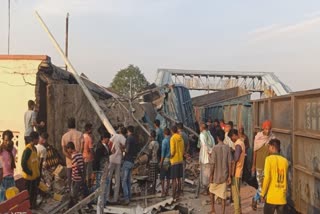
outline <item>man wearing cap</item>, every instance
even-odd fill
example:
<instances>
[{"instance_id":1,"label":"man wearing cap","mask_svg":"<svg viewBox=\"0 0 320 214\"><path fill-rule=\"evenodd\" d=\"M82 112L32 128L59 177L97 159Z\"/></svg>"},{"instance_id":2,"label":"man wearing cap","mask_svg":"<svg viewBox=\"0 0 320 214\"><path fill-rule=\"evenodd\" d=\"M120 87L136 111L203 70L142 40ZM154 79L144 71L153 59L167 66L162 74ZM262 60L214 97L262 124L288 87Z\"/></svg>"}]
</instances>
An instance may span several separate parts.
<instances>
[{"instance_id":1,"label":"man wearing cap","mask_svg":"<svg viewBox=\"0 0 320 214\"><path fill-rule=\"evenodd\" d=\"M252 170L252 174L256 173L256 176L258 184L258 188L256 193L252 200L252 209L255 210L257 209L257 205L260 200L260 196L264 175L264 170L265 160L269 153L268 148L268 144L270 140L275 138L271 130L272 126L271 121L267 120L263 122L262 127L262 131L257 133L254 140L254 151L252 167L251 172Z\"/></svg>"}]
</instances>

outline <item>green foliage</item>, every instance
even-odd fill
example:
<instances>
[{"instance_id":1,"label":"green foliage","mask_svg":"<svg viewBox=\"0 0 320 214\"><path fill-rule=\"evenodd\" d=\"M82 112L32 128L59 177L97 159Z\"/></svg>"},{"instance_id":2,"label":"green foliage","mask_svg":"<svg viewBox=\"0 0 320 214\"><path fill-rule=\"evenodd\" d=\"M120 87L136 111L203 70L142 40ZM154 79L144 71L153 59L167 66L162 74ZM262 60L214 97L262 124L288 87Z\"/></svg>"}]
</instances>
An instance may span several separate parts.
<instances>
[{"instance_id":1,"label":"green foliage","mask_svg":"<svg viewBox=\"0 0 320 214\"><path fill-rule=\"evenodd\" d=\"M130 97L130 77L132 80L132 95L133 95L138 92L139 92L144 88L149 85L149 84L145 77L139 68L139 67L133 65L129 65L128 67L119 71L114 78L111 84L112 89L119 93L120 95L124 95L125 96Z\"/></svg>"}]
</instances>

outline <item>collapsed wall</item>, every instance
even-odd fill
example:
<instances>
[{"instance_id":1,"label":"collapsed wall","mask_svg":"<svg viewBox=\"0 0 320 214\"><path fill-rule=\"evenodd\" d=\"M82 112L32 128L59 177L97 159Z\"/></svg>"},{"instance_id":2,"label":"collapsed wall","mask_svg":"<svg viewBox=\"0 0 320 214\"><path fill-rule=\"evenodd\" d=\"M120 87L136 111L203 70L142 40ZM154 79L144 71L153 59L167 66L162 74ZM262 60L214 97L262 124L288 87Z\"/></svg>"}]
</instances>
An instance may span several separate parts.
<instances>
[{"instance_id":1,"label":"collapsed wall","mask_svg":"<svg viewBox=\"0 0 320 214\"><path fill-rule=\"evenodd\" d=\"M79 85L78 85L71 73L57 67L48 62L43 62L39 67L36 84L36 97L39 109L38 117L37 120L46 122L46 130L49 135L48 143L53 146L62 154L61 145L61 139L63 134L68 131L67 124L68 118L72 117L76 118L76 126L78 130L83 131L86 123L93 123L93 134L94 142L98 141L100 136L98 130L102 125L101 121ZM129 102L103 87L91 82L86 76L81 75L82 79L106 116L110 121L113 127L118 128L116 127L132 125L136 127L139 134L139 142L144 144L147 139L146 135L133 119L128 111L130 108ZM137 102L133 102L132 106L134 110L134 115L140 122L145 116L145 112L142 106ZM149 125L143 122L143 125L147 127Z\"/></svg>"}]
</instances>

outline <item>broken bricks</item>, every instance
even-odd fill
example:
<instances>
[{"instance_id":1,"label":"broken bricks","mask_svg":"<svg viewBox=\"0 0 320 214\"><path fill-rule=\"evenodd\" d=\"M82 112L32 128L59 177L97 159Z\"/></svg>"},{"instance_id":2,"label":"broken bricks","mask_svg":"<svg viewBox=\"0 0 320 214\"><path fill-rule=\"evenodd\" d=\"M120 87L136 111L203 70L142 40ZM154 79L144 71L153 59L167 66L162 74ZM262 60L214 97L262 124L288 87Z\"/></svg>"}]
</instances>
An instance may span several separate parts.
<instances>
[{"instance_id":1,"label":"broken bricks","mask_svg":"<svg viewBox=\"0 0 320 214\"><path fill-rule=\"evenodd\" d=\"M63 165L58 165L54 171L53 174L54 175L57 177L61 178L59 179L64 179L66 176L66 167L62 166Z\"/></svg>"}]
</instances>

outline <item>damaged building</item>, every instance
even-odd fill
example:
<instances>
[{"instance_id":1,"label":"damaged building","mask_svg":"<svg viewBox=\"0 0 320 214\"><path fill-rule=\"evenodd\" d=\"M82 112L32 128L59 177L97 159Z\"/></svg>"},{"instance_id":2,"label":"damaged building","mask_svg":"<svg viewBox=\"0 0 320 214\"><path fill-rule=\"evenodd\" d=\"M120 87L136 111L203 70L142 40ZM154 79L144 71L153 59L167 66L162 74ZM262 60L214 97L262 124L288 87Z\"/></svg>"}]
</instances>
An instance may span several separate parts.
<instances>
[{"instance_id":1,"label":"damaged building","mask_svg":"<svg viewBox=\"0 0 320 214\"><path fill-rule=\"evenodd\" d=\"M21 180L21 156L24 149L24 127L23 116L27 108L27 100L35 100L38 111L37 116L37 122L43 121L46 125L39 132L46 131L49 135L48 143L50 147L47 160L51 169L45 173L41 187L44 192L51 192L51 196L57 201L65 201L65 175L63 171L64 160L61 148L61 137L67 130L67 119L71 117L76 118L76 128L82 132L87 121L93 124L93 137L95 143L99 138L99 130L103 125L88 99L74 77L71 73L53 64L50 57L46 56L15 55L5 56L0 56L0 79L7 81L0 84L0 90L8 91L8 95L1 93L1 100L9 99L14 105L3 110L0 114L1 121L0 126L0 134L7 129L13 130L15 134L15 145L18 149L16 180ZM183 121L193 128L194 118L189 91L182 85L171 85L167 84L159 85L153 84L137 95L132 100L118 95L110 89L95 83L82 74L80 77L109 121L116 130L122 126L135 125L137 132L140 154L142 154L148 141L149 132L153 127L154 119L160 119L163 126L170 126L178 121ZM51 203L46 200L48 213L51 209L58 207L59 203ZM143 176L146 171L144 167L135 171L137 176ZM181 106L187 102L189 106L188 112ZM139 193L140 190L138 186L134 192ZM138 158L139 166L146 163L140 163ZM23 186L19 185L21 191Z\"/></svg>"}]
</instances>

